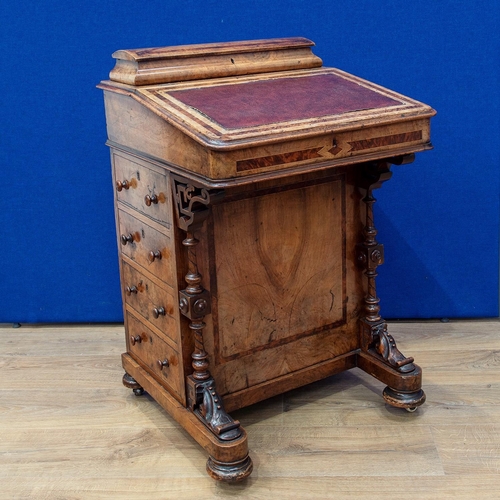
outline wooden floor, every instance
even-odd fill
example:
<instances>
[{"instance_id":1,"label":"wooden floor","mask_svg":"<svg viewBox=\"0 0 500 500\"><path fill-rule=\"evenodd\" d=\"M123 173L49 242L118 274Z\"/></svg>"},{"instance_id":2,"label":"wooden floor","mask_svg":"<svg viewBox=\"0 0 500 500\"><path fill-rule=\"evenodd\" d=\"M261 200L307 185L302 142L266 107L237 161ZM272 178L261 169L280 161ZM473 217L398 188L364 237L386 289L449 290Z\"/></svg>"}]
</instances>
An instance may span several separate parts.
<instances>
[{"instance_id":1,"label":"wooden floor","mask_svg":"<svg viewBox=\"0 0 500 500\"><path fill-rule=\"evenodd\" d=\"M404 354L414 356L423 369L427 403L414 414L386 407L381 396L382 385L356 369L233 413L247 429L254 471L250 479L239 485L217 484L205 474L206 453L148 396L136 397L121 385L120 355L124 347L123 326L0 327L0 499L128 500L240 498L251 499L425 499L500 499L500 323L496 321L445 323L391 323L390 330Z\"/></svg>"}]
</instances>

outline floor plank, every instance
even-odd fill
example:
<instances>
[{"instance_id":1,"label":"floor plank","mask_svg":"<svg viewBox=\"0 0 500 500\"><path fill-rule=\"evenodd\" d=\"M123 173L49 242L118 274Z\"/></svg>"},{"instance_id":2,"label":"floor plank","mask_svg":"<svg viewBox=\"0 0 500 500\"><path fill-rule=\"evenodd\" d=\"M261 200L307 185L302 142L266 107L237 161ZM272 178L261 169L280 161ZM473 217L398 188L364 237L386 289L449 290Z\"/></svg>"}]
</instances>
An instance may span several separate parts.
<instances>
[{"instance_id":1,"label":"floor plank","mask_svg":"<svg viewBox=\"0 0 500 500\"><path fill-rule=\"evenodd\" d=\"M0 327L0 499L11 500L128 500L241 498L250 499L397 499L409 495L417 499L499 499L500 480L500 321L454 321L450 322L392 323L390 329L402 351L414 357L423 369L427 403L413 414L387 407L380 395L384 386L356 368L233 413L247 430L255 472L246 482L237 485L217 484L205 475L206 453L148 396L136 397L121 384L122 371L120 356L124 346L124 333L122 325Z\"/></svg>"}]
</instances>

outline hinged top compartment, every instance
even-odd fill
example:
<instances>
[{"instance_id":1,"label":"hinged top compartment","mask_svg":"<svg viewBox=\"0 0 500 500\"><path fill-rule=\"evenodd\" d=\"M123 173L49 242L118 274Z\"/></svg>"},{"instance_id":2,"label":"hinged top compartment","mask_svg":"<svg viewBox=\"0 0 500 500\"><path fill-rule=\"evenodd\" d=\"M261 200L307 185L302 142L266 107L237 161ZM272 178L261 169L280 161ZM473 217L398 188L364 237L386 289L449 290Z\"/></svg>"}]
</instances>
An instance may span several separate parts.
<instances>
[{"instance_id":1,"label":"hinged top compartment","mask_svg":"<svg viewBox=\"0 0 500 500\"><path fill-rule=\"evenodd\" d=\"M273 175L284 169L290 172L301 172L408 154L430 149L430 119L436 112L427 105L335 68L323 67L322 60L310 52L314 42L304 38L276 39L118 51L113 54L117 62L108 79L98 86L105 91L109 144L169 164L169 168L177 169L200 177L202 182L246 182L258 175Z\"/></svg>"},{"instance_id":2,"label":"hinged top compartment","mask_svg":"<svg viewBox=\"0 0 500 500\"><path fill-rule=\"evenodd\" d=\"M318 67L322 65L322 60L311 52L313 42L303 37L221 43L217 43L116 51L112 56L117 60L115 68L110 72L110 80L136 86L230 76L254 74L258 73Z\"/></svg>"}]
</instances>

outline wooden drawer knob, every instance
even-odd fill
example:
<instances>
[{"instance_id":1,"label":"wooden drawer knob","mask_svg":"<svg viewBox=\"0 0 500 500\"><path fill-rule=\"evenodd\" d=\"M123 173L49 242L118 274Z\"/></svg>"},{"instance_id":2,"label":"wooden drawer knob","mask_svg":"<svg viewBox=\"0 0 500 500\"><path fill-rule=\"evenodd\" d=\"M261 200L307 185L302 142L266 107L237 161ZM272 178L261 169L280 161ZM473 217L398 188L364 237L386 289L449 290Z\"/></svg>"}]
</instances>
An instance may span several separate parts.
<instances>
[{"instance_id":1,"label":"wooden drawer knob","mask_svg":"<svg viewBox=\"0 0 500 500\"><path fill-rule=\"evenodd\" d=\"M133 287L127 286L125 289L126 295L129 296L133 293L133 294L137 294L138 292L138 290L136 286L131 286Z\"/></svg>"},{"instance_id":2,"label":"wooden drawer knob","mask_svg":"<svg viewBox=\"0 0 500 500\"><path fill-rule=\"evenodd\" d=\"M157 250L158 251L153 251L149 252L148 257L149 262L153 262L156 260L161 260L162 258L162 256L161 251Z\"/></svg>"},{"instance_id":3,"label":"wooden drawer knob","mask_svg":"<svg viewBox=\"0 0 500 500\"><path fill-rule=\"evenodd\" d=\"M145 197L145 203L147 206L151 206L151 204L158 204L159 200L157 195L151 195L153 196L147 195Z\"/></svg>"},{"instance_id":4,"label":"wooden drawer knob","mask_svg":"<svg viewBox=\"0 0 500 500\"><path fill-rule=\"evenodd\" d=\"M121 238L121 244L123 245L127 245L127 243L132 243L134 242L134 238L133 234L127 234L129 235L122 234L120 240Z\"/></svg>"},{"instance_id":5,"label":"wooden drawer knob","mask_svg":"<svg viewBox=\"0 0 500 500\"><path fill-rule=\"evenodd\" d=\"M128 190L130 187L130 182L127 180L123 180L125 181L116 181L116 190L119 192L123 191L121 190L123 189Z\"/></svg>"},{"instance_id":6,"label":"wooden drawer knob","mask_svg":"<svg viewBox=\"0 0 500 500\"><path fill-rule=\"evenodd\" d=\"M159 360L158 359L157 364L160 370L163 370L164 367L169 367L169 363L168 359L163 359L165 360Z\"/></svg>"},{"instance_id":7,"label":"wooden drawer knob","mask_svg":"<svg viewBox=\"0 0 500 500\"><path fill-rule=\"evenodd\" d=\"M141 343L142 341L142 337L139 335L135 335L137 336L131 336L130 338L130 342L132 346L136 344L137 343Z\"/></svg>"},{"instance_id":8,"label":"wooden drawer knob","mask_svg":"<svg viewBox=\"0 0 500 500\"><path fill-rule=\"evenodd\" d=\"M161 316L165 316L166 314L165 308L163 307L158 307L160 308L155 307L153 310L153 315L156 319L157 318L161 315Z\"/></svg>"}]
</instances>

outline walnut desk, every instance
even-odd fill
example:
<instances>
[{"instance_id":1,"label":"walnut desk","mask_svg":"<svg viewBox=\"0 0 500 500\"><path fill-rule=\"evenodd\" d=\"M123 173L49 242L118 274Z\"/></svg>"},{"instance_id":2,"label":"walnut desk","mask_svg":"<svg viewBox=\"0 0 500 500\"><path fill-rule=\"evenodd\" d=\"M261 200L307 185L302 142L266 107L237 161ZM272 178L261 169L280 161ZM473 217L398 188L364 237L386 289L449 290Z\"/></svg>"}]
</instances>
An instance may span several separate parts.
<instances>
[{"instance_id":1,"label":"walnut desk","mask_svg":"<svg viewBox=\"0 0 500 500\"><path fill-rule=\"evenodd\" d=\"M390 165L412 162L415 153L431 148L428 124L435 111L428 106L341 71L325 67L311 51L312 42L302 38L293 38L118 51L112 55L117 60L109 79L98 86L104 90L108 135L112 163L126 332L127 352L123 354L124 384L138 394L146 389L208 453L207 471L213 478L231 481L246 478L252 471L245 430L229 415L230 411L357 366L387 384L382 397L393 406L412 410L424 402L420 368L400 352L381 315L374 279L385 255L373 219L374 190L391 177Z\"/></svg>"}]
</instances>

